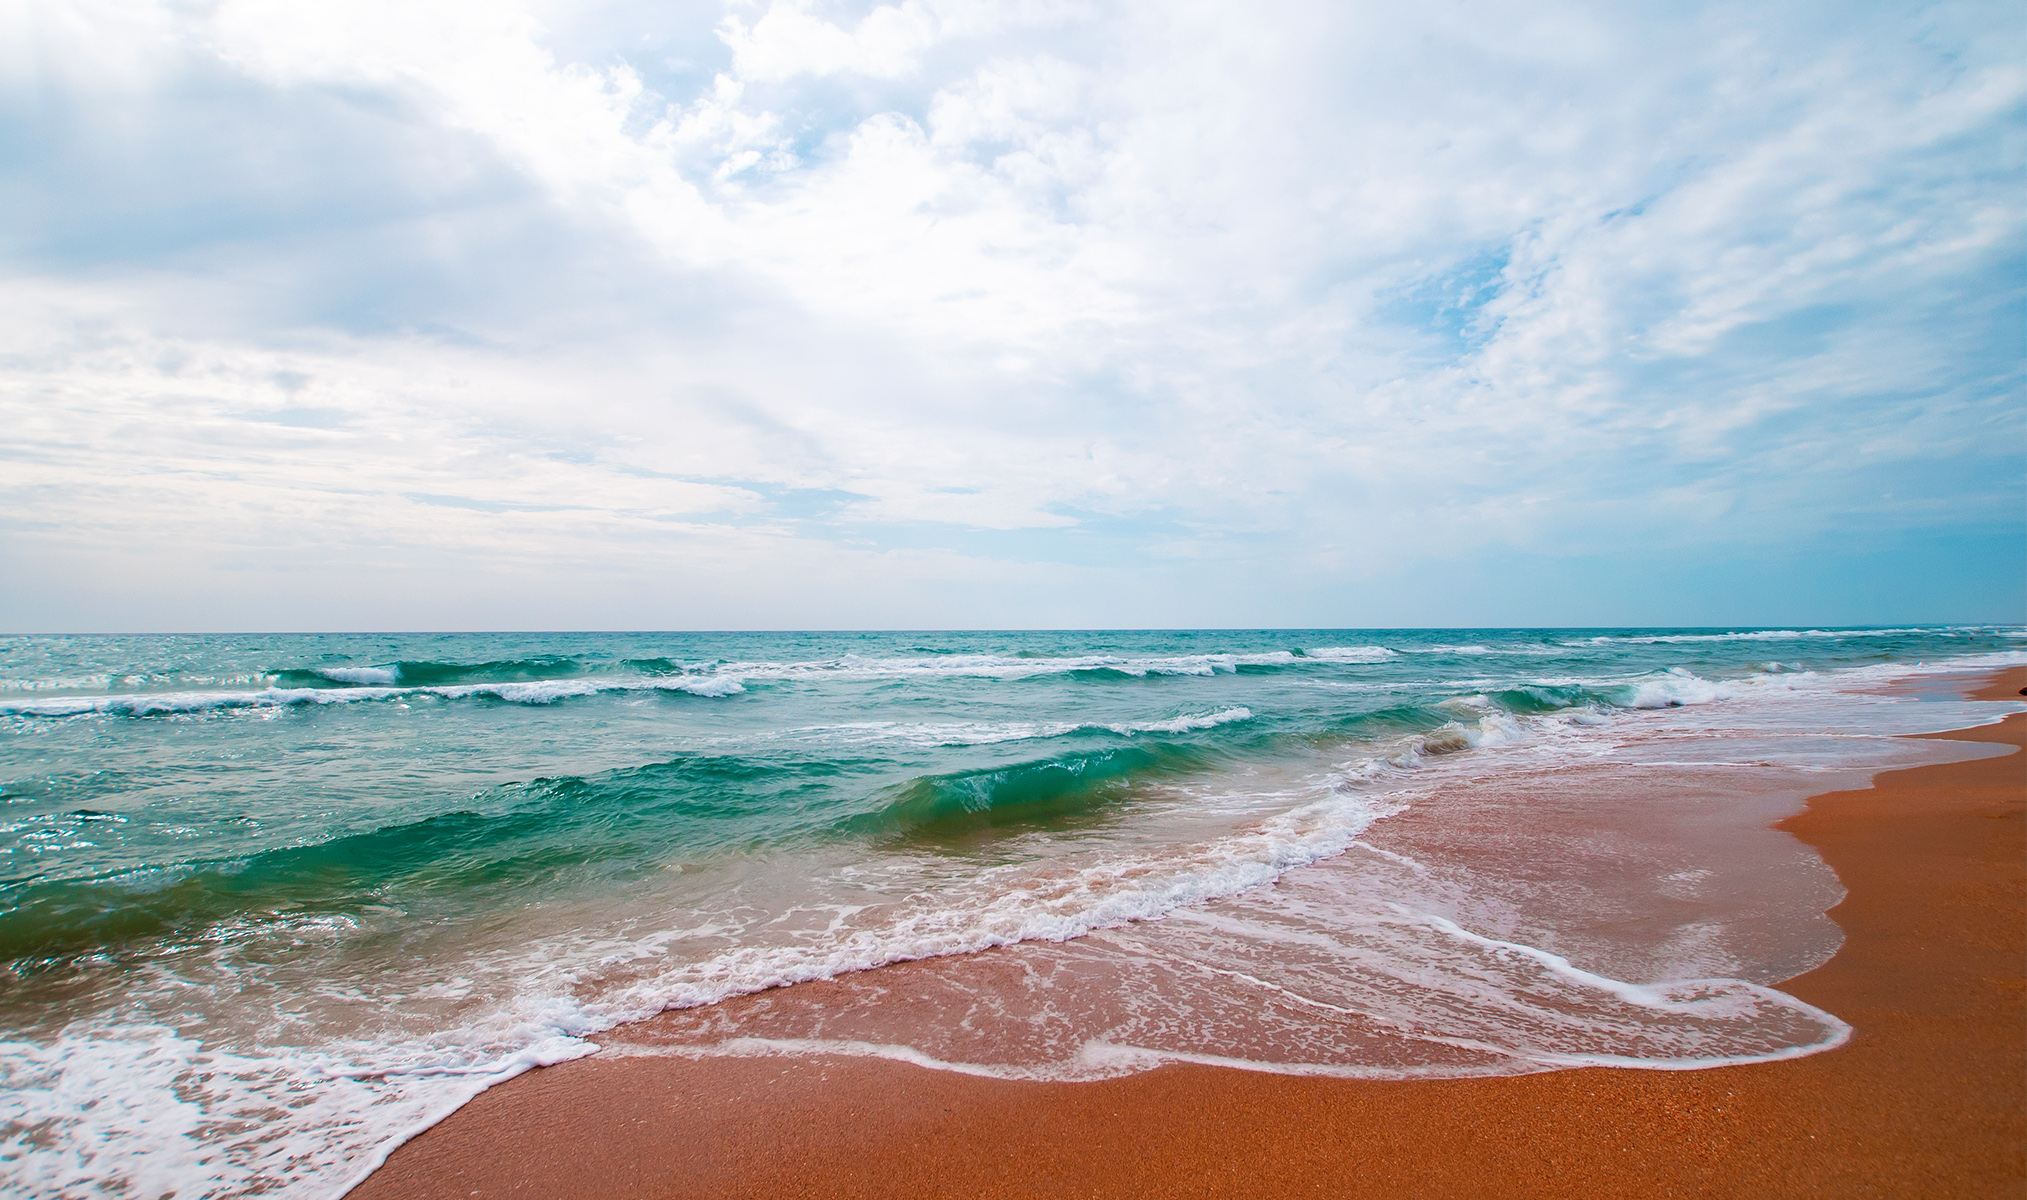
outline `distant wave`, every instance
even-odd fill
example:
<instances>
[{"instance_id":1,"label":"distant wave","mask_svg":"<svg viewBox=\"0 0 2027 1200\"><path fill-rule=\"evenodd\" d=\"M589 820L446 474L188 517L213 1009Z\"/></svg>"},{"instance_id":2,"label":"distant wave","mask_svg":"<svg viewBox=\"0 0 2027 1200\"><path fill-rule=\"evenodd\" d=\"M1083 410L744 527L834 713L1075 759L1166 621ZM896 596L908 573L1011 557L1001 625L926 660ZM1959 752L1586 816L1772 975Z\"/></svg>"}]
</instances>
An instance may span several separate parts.
<instances>
[{"instance_id":1,"label":"distant wave","mask_svg":"<svg viewBox=\"0 0 2027 1200\"><path fill-rule=\"evenodd\" d=\"M281 668L270 673L277 684L296 687L433 687L632 676L659 677L703 674L762 680L915 678L948 676L1007 678L1091 672L1130 676L1169 675L1206 676L1249 669L1336 663L1377 663L1396 657L1396 652L1381 646L1341 646L1310 649L1158 656L1089 655L1050 657L1031 654L941 654L919 657L865 657L850 655L818 660L684 663L664 657L622 660L615 664L586 663L555 656L467 664L405 661L381 665L327 665Z\"/></svg>"},{"instance_id":2,"label":"distant wave","mask_svg":"<svg viewBox=\"0 0 2027 1200\"><path fill-rule=\"evenodd\" d=\"M892 741L931 747L972 746L1061 737L1081 733L1113 733L1128 737L1150 733L1177 734L1204 730L1227 724L1253 720L1255 713L1248 707L1233 707L1207 713L1187 714L1161 720L1097 724L1070 722L863 722L790 731L799 735L818 735L846 743Z\"/></svg>"},{"instance_id":3,"label":"distant wave","mask_svg":"<svg viewBox=\"0 0 2027 1200\"><path fill-rule=\"evenodd\" d=\"M1567 646L1577 643L1568 643L1558 646L1548 646L1536 644L1520 645L1489 645L1477 643L1460 644L1439 644L1403 647L1404 653L1419 654L1472 656L1568 656Z\"/></svg>"},{"instance_id":4,"label":"distant wave","mask_svg":"<svg viewBox=\"0 0 2027 1200\"><path fill-rule=\"evenodd\" d=\"M568 698L618 691L680 692L702 697L726 697L746 690L737 679L703 676L664 680L612 681L566 680L429 687L268 688L255 691L170 692L104 696L72 696L0 701L0 714L48 717L64 717L95 713L141 717L217 710L274 708L392 700L425 695L453 700L483 697L520 704L544 705Z\"/></svg>"},{"instance_id":5,"label":"distant wave","mask_svg":"<svg viewBox=\"0 0 2027 1200\"><path fill-rule=\"evenodd\" d=\"M1235 672L1248 667L1278 667L1301 662L1302 658L1290 650L1259 653L1136 657L1094 655L1053 658L981 654L940 656L924 658L862 658L853 654L827 660L796 662L739 662L718 664L717 673L750 680L867 679L956 676L1014 679L1034 676L1081 673L1110 674L1135 677L1173 675L1204 676Z\"/></svg>"},{"instance_id":6,"label":"distant wave","mask_svg":"<svg viewBox=\"0 0 2027 1200\"><path fill-rule=\"evenodd\" d=\"M1093 655L1052 657L1025 655L949 654L926 657L863 658L852 654L824 660L685 663L663 657L590 664L560 656L468 663L402 661L386 664L337 664L276 668L263 677L273 681L268 687L48 695L76 684L106 686L107 678L15 682L10 689L30 696L0 701L0 715L59 716L100 713L134 716L380 700L423 694L449 699L484 697L524 704L547 704L565 698L621 691L670 691L706 697L735 696L751 684L941 678L984 678L1012 681L1040 677L1081 676L1092 678L1204 677L1256 671L1320 670L1386 662L1400 653L1382 646L1337 646L1298 650L1158 656Z\"/></svg>"},{"instance_id":7,"label":"distant wave","mask_svg":"<svg viewBox=\"0 0 2027 1200\"><path fill-rule=\"evenodd\" d=\"M1552 644L1459 643L1327 646L1269 651L1175 655L928 654L904 657L843 656L818 660L685 662L663 656L596 662L554 655L460 663L416 659L377 664L340 663L278 668L254 679L273 680L271 686L61 695L77 684L107 686L107 676L11 681L0 692L0 716L61 717L95 713L138 717L219 710L276 708L427 696L451 700L482 698L535 706L607 692L669 692L711 698L739 695L751 685L956 678L1016 680L1064 676L1094 680L1216 676L1250 672L1306 671L1317 678L1401 659L1401 655L1566 657L1587 647L1851 639L1989 631L1967 626L1946 630L1907 628L1849 630L1769 630L1708 633L1623 633ZM1572 702L1636 708L1692 704L1726 697L1734 683L1683 683L1678 674L1628 686L1583 680L1592 692ZM968 744L1063 735L1082 726L1009 724L996 729L956 734L940 743L928 727L911 736L924 744ZM1145 727L1091 726L1121 733L1185 731L1204 716L1187 714ZM1768 663L1759 668L1778 672L1782 665Z\"/></svg>"},{"instance_id":8,"label":"distant wave","mask_svg":"<svg viewBox=\"0 0 2027 1200\"><path fill-rule=\"evenodd\" d=\"M539 656L527 659L502 660L473 663L452 663L432 661L402 661L384 666L343 665L277 669L271 673L279 683L306 686L346 685L423 687L558 680L583 675L586 669L573 659L557 656Z\"/></svg>"},{"instance_id":9,"label":"distant wave","mask_svg":"<svg viewBox=\"0 0 2027 1200\"><path fill-rule=\"evenodd\" d=\"M1136 724L1132 723L1107 725L1106 729L1126 735L1141 733L1180 733L1207 729L1226 724L1251 720L1254 714L1250 708L1235 707L1207 714L1181 716L1168 720Z\"/></svg>"},{"instance_id":10,"label":"distant wave","mask_svg":"<svg viewBox=\"0 0 2027 1200\"><path fill-rule=\"evenodd\" d=\"M1157 656L1094 655L1050 657L1032 655L954 654L915 658L865 658L849 654L834 659L793 662L728 662L715 664L716 673L754 681L947 677L976 677L1012 680L1065 674L1101 677L1199 676L1379 663L1398 657L1398 652L1382 646L1340 646L1306 649Z\"/></svg>"},{"instance_id":11,"label":"distant wave","mask_svg":"<svg viewBox=\"0 0 2027 1200\"><path fill-rule=\"evenodd\" d=\"M1960 631L1956 628L1909 628L1838 630L1811 629L1807 630L1772 630L1702 633L1606 635L1562 643L1570 647L1617 644L1670 644L1708 642L1862 638L1916 635L1943 636Z\"/></svg>"},{"instance_id":12,"label":"distant wave","mask_svg":"<svg viewBox=\"0 0 2027 1200\"><path fill-rule=\"evenodd\" d=\"M396 684L400 678L398 668L363 667L328 667L305 670L285 670L274 673L281 679L302 679L310 681L326 680L345 684L386 686Z\"/></svg>"},{"instance_id":13,"label":"distant wave","mask_svg":"<svg viewBox=\"0 0 2027 1200\"><path fill-rule=\"evenodd\" d=\"M1381 646L1337 646L1306 649L1302 656L1315 661L1356 663L1372 663L1383 662L1399 656L1397 651Z\"/></svg>"},{"instance_id":14,"label":"distant wave","mask_svg":"<svg viewBox=\"0 0 2027 1200\"><path fill-rule=\"evenodd\" d=\"M350 683L333 687L270 687L258 690L161 692L115 695L53 696L0 700L0 715L67 717L94 713L142 717L240 709L259 709L385 701L426 696L449 700L488 699L527 705L545 705L571 698L618 692L682 693L703 698L724 698L745 693L747 683L803 678L880 678L895 660L878 660L878 671L847 665L804 670L809 664L733 664L714 673L583 677L521 682L472 683L435 686L393 686ZM1669 707L1729 698L1739 684L1704 680L1679 667L1624 682L1589 680L1518 685L1494 693L1498 702L1520 713L1596 703L1622 708ZM861 728L867 737L892 736L926 745L961 745L1060 736L1082 730L1127 734L1188 732L1255 717L1251 708L1234 707L1137 723L1025 723L874 724L836 727L840 732ZM994 667L1011 662L1024 669L1003 672L973 664L936 674L1015 679L1035 676L1037 661L1056 671L1111 671L1128 677L1149 674L1206 675L1236 668L1238 656L1203 656L1188 660L996 660ZM1277 664L1300 663L1302 658L1287 653L1252 657ZM356 673L362 681L381 668L319 668ZM1384 718L1389 709L1355 719Z\"/></svg>"}]
</instances>

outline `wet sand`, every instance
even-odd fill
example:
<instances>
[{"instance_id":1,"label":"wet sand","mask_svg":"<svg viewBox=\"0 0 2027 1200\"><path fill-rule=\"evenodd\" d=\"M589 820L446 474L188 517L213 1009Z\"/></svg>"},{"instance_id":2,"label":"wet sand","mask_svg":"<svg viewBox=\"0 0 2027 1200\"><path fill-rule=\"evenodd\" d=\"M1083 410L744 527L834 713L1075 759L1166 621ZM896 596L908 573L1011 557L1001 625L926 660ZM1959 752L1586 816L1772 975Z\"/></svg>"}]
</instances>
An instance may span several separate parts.
<instances>
[{"instance_id":1,"label":"wet sand","mask_svg":"<svg viewBox=\"0 0 2027 1200\"><path fill-rule=\"evenodd\" d=\"M1879 774L1871 788L1822 795L1780 826L1817 848L1850 893L1832 912L1848 939L1830 963L1781 986L1856 1027L1844 1048L1798 1060L1687 1072L1587 1069L1517 1077L1406 1083L1304 1078L1184 1065L1094 1084L1019 1083L975 1078L874 1059L710 1059L600 1056L537 1071L492 1090L398 1150L351 1195L357 1200L427 1197L594 1197L1825 1196L2017 1196L2027 1193L2027 754L2027 713L1996 726L1931 736L2015 747L2007 756ZM1971 684L1978 699L2019 699L2027 669L2009 669Z\"/></svg>"}]
</instances>

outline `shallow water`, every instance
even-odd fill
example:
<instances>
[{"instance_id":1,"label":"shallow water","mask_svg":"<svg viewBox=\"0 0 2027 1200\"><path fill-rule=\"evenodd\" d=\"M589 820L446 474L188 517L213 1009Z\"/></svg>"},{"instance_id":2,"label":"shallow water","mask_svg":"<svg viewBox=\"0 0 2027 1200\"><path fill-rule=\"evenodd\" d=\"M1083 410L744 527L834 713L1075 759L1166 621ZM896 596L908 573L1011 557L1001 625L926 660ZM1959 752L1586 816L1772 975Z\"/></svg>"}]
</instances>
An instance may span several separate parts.
<instances>
[{"instance_id":1,"label":"shallow water","mask_svg":"<svg viewBox=\"0 0 2027 1200\"><path fill-rule=\"evenodd\" d=\"M664 1053L873 1052L999 1075L1086 1079L1180 1058L1365 1077L1510 1073L1588 1062L1690 1067L1810 1052L1842 1040L1842 1024L1771 987L1834 953L1836 880L1804 846L1766 826L1810 794L1977 749L1889 738L1989 719L1996 706L1878 694L1875 684L1939 669L2027 660L2018 629L1838 631L1279 631L1275 632L301 636L0 639L0 1071L5 1077L0 1183L39 1194L336 1194L394 1143L497 1079L594 1048Z\"/></svg>"}]
</instances>

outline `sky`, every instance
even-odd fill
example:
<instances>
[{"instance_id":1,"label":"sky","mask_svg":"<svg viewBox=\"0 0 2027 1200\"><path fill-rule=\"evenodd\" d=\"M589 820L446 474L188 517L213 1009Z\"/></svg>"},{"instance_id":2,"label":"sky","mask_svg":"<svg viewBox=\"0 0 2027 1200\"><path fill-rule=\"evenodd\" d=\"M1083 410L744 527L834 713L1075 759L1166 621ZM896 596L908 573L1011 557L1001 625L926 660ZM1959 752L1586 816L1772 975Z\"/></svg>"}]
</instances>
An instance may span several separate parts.
<instances>
[{"instance_id":1,"label":"sky","mask_svg":"<svg viewBox=\"0 0 2027 1200\"><path fill-rule=\"evenodd\" d=\"M0 631L1759 625L2027 621L2027 25L2012 4L1277 3L906 0L899 4L597 0L0 0Z\"/></svg>"}]
</instances>

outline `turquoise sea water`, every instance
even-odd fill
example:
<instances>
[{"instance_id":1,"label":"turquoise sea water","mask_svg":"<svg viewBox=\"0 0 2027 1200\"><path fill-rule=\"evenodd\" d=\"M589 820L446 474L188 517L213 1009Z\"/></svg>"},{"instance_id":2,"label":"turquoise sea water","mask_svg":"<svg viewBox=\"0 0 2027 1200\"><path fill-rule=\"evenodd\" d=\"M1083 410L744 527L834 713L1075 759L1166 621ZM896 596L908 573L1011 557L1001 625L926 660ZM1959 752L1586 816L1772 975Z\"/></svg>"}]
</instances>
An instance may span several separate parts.
<instances>
[{"instance_id":1,"label":"turquoise sea water","mask_svg":"<svg viewBox=\"0 0 2027 1200\"><path fill-rule=\"evenodd\" d=\"M1143 996L1131 1014L1066 1016L1041 1034L958 1045L933 1004L879 1037L759 1028L694 1034L685 1046L874 1046L967 1069L1068 1078L1140 1068L1169 1055L1351 1074L1513 1072L1588 1060L1691 1066L1806 1051L1840 1040L1842 1025L1768 987L1835 949L1818 876L1768 900L1668 899L1735 863L1704 833L1597 861L1584 855L1625 842L1607 806L1556 812L1600 832L1564 852L1473 855L1444 840L1469 821L1523 838L1549 807L1501 808L1505 788L1611 764L1686 778L1765 778L1768 796L1844 759L1899 763L1883 735L1962 722L1960 707L1880 697L1876 684L1943 667L2021 662L2021 630L1983 627L1876 630L1449 630L680 634L225 635L0 638L1 1185L24 1194L335 1194L395 1143L500 1077L590 1051L603 1029L665 1008L736 1015L727 998L906 960L956 963L991 946L1065 947L1049 969L1131 975ZM1340 1037L1306 1026L1219 1033L1212 1009L1246 1004L1173 976L1185 958L1197 979L1328 990ZM1557 870L1684 908L1598 926L1599 883L1579 906L1554 899ZM1670 747L1719 735L1759 757L1675 766ZM1545 981L1597 1000L1594 1019L1548 1018L1590 1002L1528 999ZM1534 972L1525 980L1452 963L1480 953ZM1695 970L1701 990L1641 993ZM1447 820L1434 796L1475 798Z\"/></svg>"}]
</instances>

